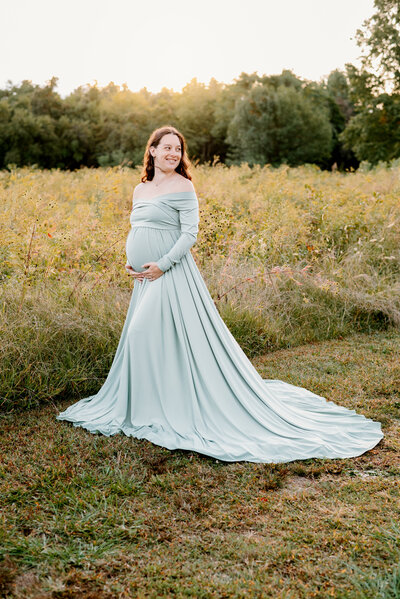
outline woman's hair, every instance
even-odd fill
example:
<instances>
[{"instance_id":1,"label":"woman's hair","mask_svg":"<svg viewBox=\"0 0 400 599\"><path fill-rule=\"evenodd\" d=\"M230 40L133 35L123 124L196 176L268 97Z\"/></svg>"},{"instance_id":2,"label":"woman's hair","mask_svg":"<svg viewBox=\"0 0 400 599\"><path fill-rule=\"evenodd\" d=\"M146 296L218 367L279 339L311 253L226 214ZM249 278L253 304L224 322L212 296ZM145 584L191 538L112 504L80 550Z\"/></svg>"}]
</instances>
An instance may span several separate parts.
<instances>
[{"instance_id":1,"label":"woman's hair","mask_svg":"<svg viewBox=\"0 0 400 599\"><path fill-rule=\"evenodd\" d=\"M167 125L154 130L151 134L147 143L144 155L141 177L141 182L150 181L154 178L155 169L153 157L150 152L150 146L157 147L163 136L167 134L174 134L179 138L181 146L181 159L179 164L175 170L177 172L190 180L192 179L189 169L191 164L187 155L186 146L186 141L184 137L175 127Z\"/></svg>"}]
</instances>

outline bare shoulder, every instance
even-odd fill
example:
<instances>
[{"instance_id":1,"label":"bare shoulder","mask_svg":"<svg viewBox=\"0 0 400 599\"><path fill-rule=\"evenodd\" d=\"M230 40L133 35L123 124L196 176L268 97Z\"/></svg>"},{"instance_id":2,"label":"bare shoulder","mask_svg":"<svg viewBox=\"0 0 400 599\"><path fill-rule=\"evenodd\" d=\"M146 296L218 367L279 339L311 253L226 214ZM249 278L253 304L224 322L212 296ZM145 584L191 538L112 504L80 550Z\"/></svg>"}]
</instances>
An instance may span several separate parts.
<instances>
[{"instance_id":1,"label":"bare shoulder","mask_svg":"<svg viewBox=\"0 0 400 599\"><path fill-rule=\"evenodd\" d=\"M177 182L176 189L177 191L182 192L191 192L189 191L195 192L195 189L193 184L192 181L185 177L179 174L179 178Z\"/></svg>"},{"instance_id":2,"label":"bare shoulder","mask_svg":"<svg viewBox=\"0 0 400 599\"><path fill-rule=\"evenodd\" d=\"M134 188L133 195L133 199L136 199L137 195L143 190L144 184L145 183L141 182Z\"/></svg>"}]
</instances>

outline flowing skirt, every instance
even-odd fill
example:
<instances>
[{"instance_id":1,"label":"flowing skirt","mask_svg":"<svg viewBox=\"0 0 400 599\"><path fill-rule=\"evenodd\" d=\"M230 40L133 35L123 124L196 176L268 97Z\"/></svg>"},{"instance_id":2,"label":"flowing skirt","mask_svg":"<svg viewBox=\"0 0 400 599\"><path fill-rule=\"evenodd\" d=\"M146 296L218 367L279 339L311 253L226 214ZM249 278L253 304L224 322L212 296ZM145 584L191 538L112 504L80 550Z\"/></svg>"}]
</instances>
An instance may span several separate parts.
<instances>
[{"instance_id":1,"label":"flowing skirt","mask_svg":"<svg viewBox=\"0 0 400 599\"><path fill-rule=\"evenodd\" d=\"M263 379L251 363L221 318L191 253L187 251L182 260L154 281L135 282L126 318L113 362L107 378L97 394L80 400L58 415L56 419L69 421L92 432L109 436L121 432L128 436L143 438L165 448L191 450L225 461L241 461L274 463L313 458L344 458L357 456L374 447L383 437L380 424L305 389L280 380ZM127 254L129 263L138 270L144 262L157 259L169 249L179 236L179 231L138 227L127 240ZM142 248L143 252L139 257L137 247Z\"/></svg>"}]
</instances>

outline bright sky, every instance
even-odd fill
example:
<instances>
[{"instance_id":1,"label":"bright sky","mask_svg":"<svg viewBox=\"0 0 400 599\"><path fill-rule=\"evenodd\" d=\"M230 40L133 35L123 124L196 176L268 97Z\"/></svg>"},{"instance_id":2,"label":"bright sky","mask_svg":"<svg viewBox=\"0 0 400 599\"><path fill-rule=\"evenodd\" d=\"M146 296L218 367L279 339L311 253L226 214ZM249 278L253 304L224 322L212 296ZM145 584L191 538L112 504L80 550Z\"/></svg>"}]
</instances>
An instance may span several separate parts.
<instances>
[{"instance_id":1,"label":"bright sky","mask_svg":"<svg viewBox=\"0 0 400 599\"><path fill-rule=\"evenodd\" d=\"M357 64L360 51L353 37L365 19L374 13L373 0L146 0L8 0L1 3L0 46L0 87L4 89L9 79L17 86L25 78L41 86L54 75L59 78L57 90L63 97L81 85L97 83L100 88L112 81L119 86L125 83L134 92L144 87L153 92L159 91L164 86L178 91L194 77L207 84L212 77L222 82L230 83L243 72L271 75L281 73L282 69L290 69L300 77L317 81L336 68L343 69L346 62Z\"/></svg>"}]
</instances>

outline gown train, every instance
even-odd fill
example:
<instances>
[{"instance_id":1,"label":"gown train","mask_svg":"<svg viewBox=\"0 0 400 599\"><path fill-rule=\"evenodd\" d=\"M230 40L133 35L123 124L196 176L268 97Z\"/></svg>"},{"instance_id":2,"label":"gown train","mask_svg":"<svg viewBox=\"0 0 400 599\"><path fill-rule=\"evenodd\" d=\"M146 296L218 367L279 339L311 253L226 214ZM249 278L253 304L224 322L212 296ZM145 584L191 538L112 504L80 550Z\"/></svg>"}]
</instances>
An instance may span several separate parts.
<instances>
[{"instance_id":1,"label":"gown train","mask_svg":"<svg viewBox=\"0 0 400 599\"><path fill-rule=\"evenodd\" d=\"M143 271L142 264L155 260L164 274L155 280L135 281L128 310L116 353L106 380L96 395L81 399L56 416L58 420L67 420L92 432L109 436L122 432L128 436L143 438L166 448L191 450L225 461L241 461L275 463L311 458L338 458L355 457L374 447L383 437L380 423L330 401L304 388L279 380L263 379L251 363L221 318L190 251L197 237L199 217L196 192L179 192L160 195L151 200L134 200L131 216L131 226L126 245L127 258L134 270Z\"/></svg>"}]
</instances>

